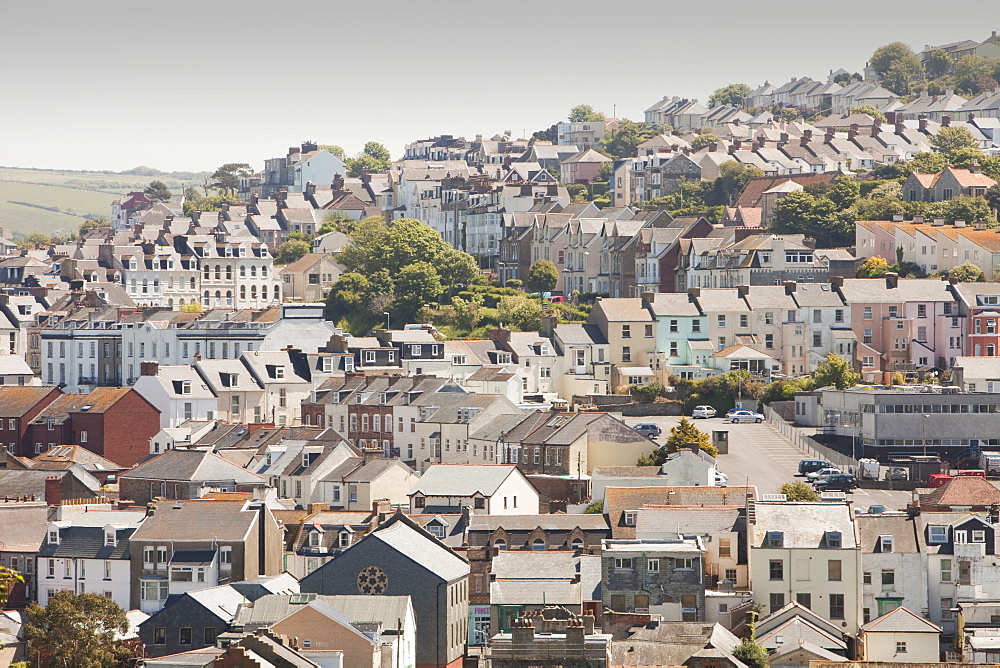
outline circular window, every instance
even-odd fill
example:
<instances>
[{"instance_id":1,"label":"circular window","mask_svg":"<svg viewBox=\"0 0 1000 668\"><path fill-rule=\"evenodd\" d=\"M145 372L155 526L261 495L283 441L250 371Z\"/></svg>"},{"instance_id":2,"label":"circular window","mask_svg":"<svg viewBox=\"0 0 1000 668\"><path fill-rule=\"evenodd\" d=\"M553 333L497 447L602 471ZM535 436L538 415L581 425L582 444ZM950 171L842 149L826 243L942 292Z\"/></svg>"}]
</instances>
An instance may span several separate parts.
<instances>
[{"instance_id":1,"label":"circular window","mask_svg":"<svg viewBox=\"0 0 1000 668\"><path fill-rule=\"evenodd\" d=\"M388 577L384 571L380 568L375 566L369 566L360 571L357 578L358 588L361 594L375 595L379 595L384 593L388 583Z\"/></svg>"}]
</instances>

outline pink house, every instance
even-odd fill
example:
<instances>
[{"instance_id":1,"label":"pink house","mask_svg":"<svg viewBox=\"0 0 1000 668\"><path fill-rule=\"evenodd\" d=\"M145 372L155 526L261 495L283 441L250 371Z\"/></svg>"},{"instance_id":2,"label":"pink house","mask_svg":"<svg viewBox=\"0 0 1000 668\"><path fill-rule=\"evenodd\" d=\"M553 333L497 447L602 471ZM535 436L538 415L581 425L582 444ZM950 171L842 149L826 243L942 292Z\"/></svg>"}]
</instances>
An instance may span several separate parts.
<instances>
[{"instance_id":1,"label":"pink house","mask_svg":"<svg viewBox=\"0 0 1000 668\"><path fill-rule=\"evenodd\" d=\"M965 336L965 319L960 317L958 303L947 282L936 279L899 279L896 274L889 273L882 279L847 279L833 278L833 284L851 310L850 322L858 340L857 355L863 380L880 383L889 382L894 371L906 372L933 366L945 368L950 367L956 357L963 355Z\"/></svg>"},{"instance_id":2,"label":"pink house","mask_svg":"<svg viewBox=\"0 0 1000 668\"><path fill-rule=\"evenodd\" d=\"M601 168L603 164L613 162L609 158L592 149L586 149L567 158L560 163L560 173L562 182L566 184L590 183L601 178Z\"/></svg>"}]
</instances>

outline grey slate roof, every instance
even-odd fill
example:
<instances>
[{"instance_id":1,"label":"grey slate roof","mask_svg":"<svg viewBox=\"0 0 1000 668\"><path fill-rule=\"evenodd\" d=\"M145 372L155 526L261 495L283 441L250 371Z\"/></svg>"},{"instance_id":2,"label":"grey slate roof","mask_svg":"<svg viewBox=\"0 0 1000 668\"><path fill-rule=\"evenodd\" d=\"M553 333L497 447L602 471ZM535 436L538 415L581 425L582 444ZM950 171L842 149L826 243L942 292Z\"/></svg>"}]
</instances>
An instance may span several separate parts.
<instances>
[{"instance_id":1,"label":"grey slate roof","mask_svg":"<svg viewBox=\"0 0 1000 668\"><path fill-rule=\"evenodd\" d=\"M431 536L418 529L413 528L405 521L395 521L387 526L381 527L362 540L377 540L418 563L445 581L451 581L467 575L470 571L469 563L460 557Z\"/></svg>"},{"instance_id":2,"label":"grey slate roof","mask_svg":"<svg viewBox=\"0 0 1000 668\"><path fill-rule=\"evenodd\" d=\"M479 515L473 514L470 518L469 531L484 531L491 532L501 528L508 531L531 531L539 527L545 530L554 531L571 531L578 527L584 531L604 530L611 531L603 514L566 514L558 513L541 515Z\"/></svg>"},{"instance_id":3,"label":"grey slate roof","mask_svg":"<svg viewBox=\"0 0 1000 668\"><path fill-rule=\"evenodd\" d=\"M916 632L931 633L941 633L941 628L905 607L901 606L878 618L864 625L861 630L867 633L877 632L894 633Z\"/></svg>"},{"instance_id":4,"label":"grey slate roof","mask_svg":"<svg viewBox=\"0 0 1000 668\"><path fill-rule=\"evenodd\" d=\"M238 483L249 484L264 484L264 478L242 468L211 452L197 450L171 449L143 463L121 476L123 480L131 479L150 480L190 481L194 482L232 480Z\"/></svg>"},{"instance_id":5,"label":"grey slate roof","mask_svg":"<svg viewBox=\"0 0 1000 668\"><path fill-rule=\"evenodd\" d=\"M111 560L118 559L129 559L129 538L135 530L130 528L118 530L117 535L118 539L116 546L105 546L104 528L94 527L64 527L59 530L60 543L56 544L47 542L42 544L38 553L39 557L63 558L62 557Z\"/></svg>"},{"instance_id":6,"label":"grey slate roof","mask_svg":"<svg viewBox=\"0 0 1000 668\"><path fill-rule=\"evenodd\" d=\"M429 496L441 496L462 497L473 496L477 492L490 497L508 477L515 474L517 467L512 465L473 465L451 464L432 464L410 491L410 494L420 493Z\"/></svg>"}]
</instances>

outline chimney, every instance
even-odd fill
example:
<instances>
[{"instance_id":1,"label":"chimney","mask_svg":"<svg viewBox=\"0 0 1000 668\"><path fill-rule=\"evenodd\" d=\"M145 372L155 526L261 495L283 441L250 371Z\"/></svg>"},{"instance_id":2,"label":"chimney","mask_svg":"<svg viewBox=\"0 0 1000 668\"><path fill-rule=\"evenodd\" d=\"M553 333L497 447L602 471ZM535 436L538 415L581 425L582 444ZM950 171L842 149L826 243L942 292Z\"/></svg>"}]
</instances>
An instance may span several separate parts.
<instances>
[{"instance_id":1,"label":"chimney","mask_svg":"<svg viewBox=\"0 0 1000 668\"><path fill-rule=\"evenodd\" d=\"M793 279L788 281L784 281L785 295L793 295L796 291L797 283Z\"/></svg>"},{"instance_id":2,"label":"chimney","mask_svg":"<svg viewBox=\"0 0 1000 668\"><path fill-rule=\"evenodd\" d=\"M157 361L144 361L140 363L140 376L157 376L159 364Z\"/></svg>"},{"instance_id":3,"label":"chimney","mask_svg":"<svg viewBox=\"0 0 1000 668\"><path fill-rule=\"evenodd\" d=\"M942 127L946 127L950 126L951 120L951 116L949 115L944 115L943 117L942 115L941 125Z\"/></svg>"},{"instance_id":4,"label":"chimney","mask_svg":"<svg viewBox=\"0 0 1000 668\"><path fill-rule=\"evenodd\" d=\"M926 115L922 114L918 117L918 130L923 133L927 133L927 120Z\"/></svg>"},{"instance_id":5,"label":"chimney","mask_svg":"<svg viewBox=\"0 0 1000 668\"><path fill-rule=\"evenodd\" d=\"M942 218L934 218L932 224L934 226L944 226L945 222L946 221Z\"/></svg>"},{"instance_id":6,"label":"chimney","mask_svg":"<svg viewBox=\"0 0 1000 668\"><path fill-rule=\"evenodd\" d=\"M708 145L708 151L713 153L717 151L717 142L713 142Z\"/></svg>"},{"instance_id":7,"label":"chimney","mask_svg":"<svg viewBox=\"0 0 1000 668\"><path fill-rule=\"evenodd\" d=\"M512 644L516 647L525 648L522 646L531 645L534 639L534 627L530 618L524 617L518 617L515 621L512 631Z\"/></svg>"},{"instance_id":8,"label":"chimney","mask_svg":"<svg viewBox=\"0 0 1000 668\"><path fill-rule=\"evenodd\" d=\"M977 159L973 158L968 167L968 171L973 174L978 174L980 171L980 165Z\"/></svg>"},{"instance_id":9,"label":"chimney","mask_svg":"<svg viewBox=\"0 0 1000 668\"><path fill-rule=\"evenodd\" d=\"M787 132L781 132L779 136L779 141L783 144L788 142L789 140L789 136Z\"/></svg>"},{"instance_id":10,"label":"chimney","mask_svg":"<svg viewBox=\"0 0 1000 668\"><path fill-rule=\"evenodd\" d=\"M729 147L728 152L731 155L735 153L737 149L737 147L736 143L732 143Z\"/></svg>"},{"instance_id":11,"label":"chimney","mask_svg":"<svg viewBox=\"0 0 1000 668\"><path fill-rule=\"evenodd\" d=\"M800 138L800 146L803 147L808 147L810 140L810 139L804 132L803 134Z\"/></svg>"},{"instance_id":12,"label":"chimney","mask_svg":"<svg viewBox=\"0 0 1000 668\"><path fill-rule=\"evenodd\" d=\"M844 276L831 276L830 279L831 285L837 288L842 288L844 281Z\"/></svg>"},{"instance_id":13,"label":"chimney","mask_svg":"<svg viewBox=\"0 0 1000 668\"><path fill-rule=\"evenodd\" d=\"M904 121L901 114L896 117L894 125L894 132L898 135L902 135L905 131L905 126Z\"/></svg>"},{"instance_id":14,"label":"chimney","mask_svg":"<svg viewBox=\"0 0 1000 668\"><path fill-rule=\"evenodd\" d=\"M698 455L700 452L700 445L697 443L688 443L687 446L690 451L694 454Z\"/></svg>"},{"instance_id":15,"label":"chimney","mask_svg":"<svg viewBox=\"0 0 1000 668\"><path fill-rule=\"evenodd\" d=\"M489 336L490 340L496 342L509 343L511 332L508 328L497 328L490 331Z\"/></svg>"},{"instance_id":16,"label":"chimney","mask_svg":"<svg viewBox=\"0 0 1000 668\"><path fill-rule=\"evenodd\" d=\"M344 177L338 173L334 175L333 181L331 186L333 190L339 190L343 189L344 185Z\"/></svg>"},{"instance_id":17,"label":"chimney","mask_svg":"<svg viewBox=\"0 0 1000 668\"><path fill-rule=\"evenodd\" d=\"M48 506L52 507L61 505L61 477L57 476L50 476L45 478L45 500Z\"/></svg>"},{"instance_id":18,"label":"chimney","mask_svg":"<svg viewBox=\"0 0 1000 668\"><path fill-rule=\"evenodd\" d=\"M852 140L856 137L858 133L858 129L859 129L857 124L851 124L849 128L848 135L848 140Z\"/></svg>"},{"instance_id":19,"label":"chimney","mask_svg":"<svg viewBox=\"0 0 1000 668\"><path fill-rule=\"evenodd\" d=\"M194 361L197 362L201 361L202 357L200 353L195 353L194 356Z\"/></svg>"},{"instance_id":20,"label":"chimney","mask_svg":"<svg viewBox=\"0 0 1000 668\"><path fill-rule=\"evenodd\" d=\"M547 338L551 338L557 326L558 317L554 315L546 315L542 317L540 333L543 336Z\"/></svg>"},{"instance_id":21,"label":"chimney","mask_svg":"<svg viewBox=\"0 0 1000 668\"><path fill-rule=\"evenodd\" d=\"M582 651L585 641L585 628L582 620L572 618L568 620L565 633L567 648L580 648Z\"/></svg>"},{"instance_id":22,"label":"chimney","mask_svg":"<svg viewBox=\"0 0 1000 668\"><path fill-rule=\"evenodd\" d=\"M377 446L373 448L362 448L362 454L363 460L362 464L365 465L376 459L380 459L383 454L383 450Z\"/></svg>"},{"instance_id":23,"label":"chimney","mask_svg":"<svg viewBox=\"0 0 1000 668\"><path fill-rule=\"evenodd\" d=\"M892 272L888 272L884 274L886 286L887 289L894 289L898 287L898 282L899 278L898 273Z\"/></svg>"},{"instance_id":24,"label":"chimney","mask_svg":"<svg viewBox=\"0 0 1000 668\"><path fill-rule=\"evenodd\" d=\"M954 227L959 228L963 228L967 225L965 220L955 220L954 223Z\"/></svg>"},{"instance_id":25,"label":"chimney","mask_svg":"<svg viewBox=\"0 0 1000 668\"><path fill-rule=\"evenodd\" d=\"M749 293L749 286L743 285L737 285L737 291L740 298L746 298Z\"/></svg>"},{"instance_id":26,"label":"chimney","mask_svg":"<svg viewBox=\"0 0 1000 668\"><path fill-rule=\"evenodd\" d=\"M595 619L594 615L588 615L582 615L582 620L584 624L585 632L586 635L593 635L595 630Z\"/></svg>"},{"instance_id":27,"label":"chimney","mask_svg":"<svg viewBox=\"0 0 1000 668\"><path fill-rule=\"evenodd\" d=\"M924 219L923 216L918 216L914 215L912 219L912 223L915 224L920 224L924 223Z\"/></svg>"},{"instance_id":28,"label":"chimney","mask_svg":"<svg viewBox=\"0 0 1000 668\"><path fill-rule=\"evenodd\" d=\"M895 222L899 222L903 221L904 217L903 214L893 214L892 217L892 221Z\"/></svg>"},{"instance_id":29,"label":"chimney","mask_svg":"<svg viewBox=\"0 0 1000 668\"><path fill-rule=\"evenodd\" d=\"M809 140L813 139L812 138L812 130L810 129L807 129L803 130L803 136Z\"/></svg>"},{"instance_id":30,"label":"chimney","mask_svg":"<svg viewBox=\"0 0 1000 668\"><path fill-rule=\"evenodd\" d=\"M690 297L694 298L698 298L700 295L700 287L692 287L687 290Z\"/></svg>"},{"instance_id":31,"label":"chimney","mask_svg":"<svg viewBox=\"0 0 1000 668\"><path fill-rule=\"evenodd\" d=\"M825 135L824 142L827 144L833 143L832 142L835 137L835 133L833 128L828 128Z\"/></svg>"}]
</instances>

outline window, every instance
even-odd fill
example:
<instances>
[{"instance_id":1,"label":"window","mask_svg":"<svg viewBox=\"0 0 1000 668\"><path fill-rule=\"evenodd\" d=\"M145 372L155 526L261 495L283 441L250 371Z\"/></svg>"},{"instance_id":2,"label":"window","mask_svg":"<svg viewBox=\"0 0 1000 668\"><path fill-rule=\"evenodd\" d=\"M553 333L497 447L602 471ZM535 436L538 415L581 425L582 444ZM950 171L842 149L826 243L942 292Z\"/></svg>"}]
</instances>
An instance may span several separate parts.
<instances>
[{"instance_id":1,"label":"window","mask_svg":"<svg viewBox=\"0 0 1000 668\"><path fill-rule=\"evenodd\" d=\"M644 334L645 338L653 338L653 325L649 324L644 325Z\"/></svg>"},{"instance_id":2,"label":"window","mask_svg":"<svg viewBox=\"0 0 1000 668\"><path fill-rule=\"evenodd\" d=\"M863 320L873 320L873 306L865 306L863 312Z\"/></svg>"},{"instance_id":3,"label":"window","mask_svg":"<svg viewBox=\"0 0 1000 668\"><path fill-rule=\"evenodd\" d=\"M838 581L842 580L842 564L841 560L828 560L828 581Z\"/></svg>"},{"instance_id":4,"label":"window","mask_svg":"<svg viewBox=\"0 0 1000 668\"><path fill-rule=\"evenodd\" d=\"M614 570L631 570L633 567L633 559L629 558L614 558Z\"/></svg>"},{"instance_id":5,"label":"window","mask_svg":"<svg viewBox=\"0 0 1000 668\"><path fill-rule=\"evenodd\" d=\"M827 547L837 549L841 548L842 544L842 536L841 532L837 531L826 531L826 541Z\"/></svg>"},{"instance_id":6,"label":"window","mask_svg":"<svg viewBox=\"0 0 1000 668\"><path fill-rule=\"evenodd\" d=\"M968 542L968 534L966 530L954 530L954 543L959 544L964 544Z\"/></svg>"},{"instance_id":7,"label":"window","mask_svg":"<svg viewBox=\"0 0 1000 668\"><path fill-rule=\"evenodd\" d=\"M232 546L219 546L219 557L220 567L223 569L231 569L232 565Z\"/></svg>"},{"instance_id":8,"label":"window","mask_svg":"<svg viewBox=\"0 0 1000 668\"><path fill-rule=\"evenodd\" d=\"M718 327L725 327L726 325L726 316L723 314L719 314L717 318L717 321Z\"/></svg>"},{"instance_id":9,"label":"window","mask_svg":"<svg viewBox=\"0 0 1000 668\"><path fill-rule=\"evenodd\" d=\"M884 569L881 573L882 591L893 591L895 587L895 574L893 569Z\"/></svg>"},{"instance_id":10,"label":"window","mask_svg":"<svg viewBox=\"0 0 1000 668\"><path fill-rule=\"evenodd\" d=\"M695 561L694 558L679 558L675 560L675 570L694 570Z\"/></svg>"},{"instance_id":11,"label":"window","mask_svg":"<svg viewBox=\"0 0 1000 668\"><path fill-rule=\"evenodd\" d=\"M621 350L622 350L622 362L631 362L631 356L630 347L624 345Z\"/></svg>"},{"instance_id":12,"label":"window","mask_svg":"<svg viewBox=\"0 0 1000 668\"><path fill-rule=\"evenodd\" d=\"M843 309L836 309L834 312L834 323L843 323L844 319L844 314Z\"/></svg>"},{"instance_id":13,"label":"window","mask_svg":"<svg viewBox=\"0 0 1000 668\"><path fill-rule=\"evenodd\" d=\"M658 558L648 558L646 561L646 569L648 573L660 573L660 562Z\"/></svg>"},{"instance_id":14,"label":"window","mask_svg":"<svg viewBox=\"0 0 1000 668\"><path fill-rule=\"evenodd\" d=\"M862 361L862 366L868 368L874 367L874 356L863 356Z\"/></svg>"},{"instance_id":15,"label":"window","mask_svg":"<svg viewBox=\"0 0 1000 668\"><path fill-rule=\"evenodd\" d=\"M622 338L631 338L631 334L630 325L622 325L622 335L621 333Z\"/></svg>"},{"instance_id":16,"label":"window","mask_svg":"<svg viewBox=\"0 0 1000 668\"><path fill-rule=\"evenodd\" d=\"M928 544L942 544L947 542L947 527L942 525L931 525L928 529Z\"/></svg>"},{"instance_id":17,"label":"window","mask_svg":"<svg viewBox=\"0 0 1000 668\"><path fill-rule=\"evenodd\" d=\"M768 531L766 538L766 547L771 548L783 548L783 532L779 531Z\"/></svg>"},{"instance_id":18,"label":"window","mask_svg":"<svg viewBox=\"0 0 1000 668\"><path fill-rule=\"evenodd\" d=\"M893 552L894 544L894 540L893 536L889 535L883 535L879 537L880 548L880 552L887 553Z\"/></svg>"},{"instance_id":19,"label":"window","mask_svg":"<svg viewBox=\"0 0 1000 668\"><path fill-rule=\"evenodd\" d=\"M895 646L896 644L896 654L902 654L907 652L907 645L906 641L896 641Z\"/></svg>"},{"instance_id":20,"label":"window","mask_svg":"<svg viewBox=\"0 0 1000 668\"><path fill-rule=\"evenodd\" d=\"M203 628L203 634L204 644L212 646L215 645L217 633L217 629L214 627L207 626Z\"/></svg>"},{"instance_id":21,"label":"window","mask_svg":"<svg viewBox=\"0 0 1000 668\"><path fill-rule=\"evenodd\" d=\"M625 511L624 514L624 522L625 526L636 526L637 511Z\"/></svg>"},{"instance_id":22,"label":"window","mask_svg":"<svg viewBox=\"0 0 1000 668\"><path fill-rule=\"evenodd\" d=\"M731 555L731 539L719 539L718 557L723 558L729 558Z\"/></svg>"},{"instance_id":23,"label":"window","mask_svg":"<svg viewBox=\"0 0 1000 668\"><path fill-rule=\"evenodd\" d=\"M812 345L817 348L822 346L822 332L813 332L812 339Z\"/></svg>"},{"instance_id":24,"label":"window","mask_svg":"<svg viewBox=\"0 0 1000 668\"><path fill-rule=\"evenodd\" d=\"M873 330L869 328L863 329L863 343L867 344L871 344L873 339Z\"/></svg>"},{"instance_id":25,"label":"window","mask_svg":"<svg viewBox=\"0 0 1000 668\"><path fill-rule=\"evenodd\" d=\"M942 559L940 563L940 582L945 583L952 582L952 559Z\"/></svg>"},{"instance_id":26,"label":"window","mask_svg":"<svg viewBox=\"0 0 1000 668\"><path fill-rule=\"evenodd\" d=\"M773 613L782 608L785 604L784 593L771 593L769 596L769 612Z\"/></svg>"},{"instance_id":27,"label":"window","mask_svg":"<svg viewBox=\"0 0 1000 668\"><path fill-rule=\"evenodd\" d=\"M192 644L192 629L189 627L181 627L179 630L179 644L184 645L188 645Z\"/></svg>"},{"instance_id":28,"label":"window","mask_svg":"<svg viewBox=\"0 0 1000 668\"><path fill-rule=\"evenodd\" d=\"M166 631L165 627L154 627L153 645L163 645L166 643L165 634L166 636L165 630Z\"/></svg>"},{"instance_id":29,"label":"window","mask_svg":"<svg viewBox=\"0 0 1000 668\"><path fill-rule=\"evenodd\" d=\"M700 320L696 319L692 320L691 324L693 333L699 333L701 332L700 325Z\"/></svg>"},{"instance_id":30,"label":"window","mask_svg":"<svg viewBox=\"0 0 1000 668\"><path fill-rule=\"evenodd\" d=\"M769 576L770 580L783 580L783 560L770 560L769 565Z\"/></svg>"},{"instance_id":31,"label":"window","mask_svg":"<svg viewBox=\"0 0 1000 668\"><path fill-rule=\"evenodd\" d=\"M774 349L774 334L765 334L765 349Z\"/></svg>"},{"instance_id":32,"label":"window","mask_svg":"<svg viewBox=\"0 0 1000 668\"><path fill-rule=\"evenodd\" d=\"M673 319L669 321L669 331L672 333L677 333L678 331L678 320L674 319Z\"/></svg>"},{"instance_id":33,"label":"window","mask_svg":"<svg viewBox=\"0 0 1000 668\"><path fill-rule=\"evenodd\" d=\"M927 318L927 309L926 304L917 304L917 318Z\"/></svg>"},{"instance_id":34,"label":"window","mask_svg":"<svg viewBox=\"0 0 1000 668\"><path fill-rule=\"evenodd\" d=\"M741 314L739 317L739 325L742 330L748 328L748 320L749 316L745 314Z\"/></svg>"},{"instance_id":35,"label":"window","mask_svg":"<svg viewBox=\"0 0 1000 668\"><path fill-rule=\"evenodd\" d=\"M811 608L811 593L805 592L800 592L796 594L796 602L805 607Z\"/></svg>"},{"instance_id":36,"label":"window","mask_svg":"<svg viewBox=\"0 0 1000 668\"><path fill-rule=\"evenodd\" d=\"M156 560L158 564L165 566L167 562L167 546L156 546Z\"/></svg>"},{"instance_id":37,"label":"window","mask_svg":"<svg viewBox=\"0 0 1000 668\"><path fill-rule=\"evenodd\" d=\"M830 619L845 619L845 598L843 594L829 594L829 615Z\"/></svg>"},{"instance_id":38,"label":"window","mask_svg":"<svg viewBox=\"0 0 1000 668\"><path fill-rule=\"evenodd\" d=\"M725 569L725 579L735 583L737 579L737 569Z\"/></svg>"}]
</instances>

